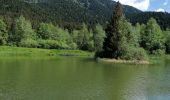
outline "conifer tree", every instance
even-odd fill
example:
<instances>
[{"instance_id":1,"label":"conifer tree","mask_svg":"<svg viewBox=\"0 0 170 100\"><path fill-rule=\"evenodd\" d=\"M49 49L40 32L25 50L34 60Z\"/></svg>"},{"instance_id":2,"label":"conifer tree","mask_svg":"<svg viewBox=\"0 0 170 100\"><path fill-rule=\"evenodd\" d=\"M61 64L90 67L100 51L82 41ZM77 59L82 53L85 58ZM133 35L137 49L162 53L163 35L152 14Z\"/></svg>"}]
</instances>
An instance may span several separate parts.
<instances>
[{"instance_id":1,"label":"conifer tree","mask_svg":"<svg viewBox=\"0 0 170 100\"><path fill-rule=\"evenodd\" d=\"M103 44L103 50L104 50L103 54L104 54L103 56L107 58L117 58L121 56L123 52L121 52L124 46L126 39L125 41L125 36L124 32L121 32L121 26L122 28L121 24L122 22L125 18L123 14L123 10L122 5L118 2L115 9L112 17L111 20L110 24L108 25L105 31L106 31L106 37Z\"/></svg>"},{"instance_id":2,"label":"conifer tree","mask_svg":"<svg viewBox=\"0 0 170 100\"><path fill-rule=\"evenodd\" d=\"M107 27L105 31L106 33L106 37L103 44L103 51L101 52L96 52L96 57L109 58L121 59L130 60L146 60L147 58L147 57L146 53L144 49L139 47L139 34L138 34L133 30L135 30L131 24L126 19L123 13L123 9L121 4L118 2L117 4L110 23Z\"/></svg>"}]
</instances>

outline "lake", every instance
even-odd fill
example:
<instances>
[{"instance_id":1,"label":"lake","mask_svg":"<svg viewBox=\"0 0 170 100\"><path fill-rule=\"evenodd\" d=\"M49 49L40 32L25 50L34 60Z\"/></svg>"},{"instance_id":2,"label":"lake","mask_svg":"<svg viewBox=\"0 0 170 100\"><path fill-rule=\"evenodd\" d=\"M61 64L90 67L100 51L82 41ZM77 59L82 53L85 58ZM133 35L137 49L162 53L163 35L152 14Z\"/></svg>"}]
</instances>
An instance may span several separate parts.
<instances>
[{"instance_id":1,"label":"lake","mask_svg":"<svg viewBox=\"0 0 170 100\"><path fill-rule=\"evenodd\" d=\"M0 63L0 100L170 100L170 60L165 60L161 62L163 63L152 65L141 65L119 64L103 63L94 61L93 59L80 57L70 57L32 58L21 58L17 57L11 58L2 58L1 56Z\"/></svg>"}]
</instances>

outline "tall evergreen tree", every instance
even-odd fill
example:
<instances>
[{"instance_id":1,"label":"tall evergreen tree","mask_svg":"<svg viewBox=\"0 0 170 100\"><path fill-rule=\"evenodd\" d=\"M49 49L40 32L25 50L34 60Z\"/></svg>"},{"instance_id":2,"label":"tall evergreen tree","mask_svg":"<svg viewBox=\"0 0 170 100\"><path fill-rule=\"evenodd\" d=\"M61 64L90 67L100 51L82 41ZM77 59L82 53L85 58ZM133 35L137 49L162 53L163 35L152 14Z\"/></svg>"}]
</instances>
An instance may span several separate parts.
<instances>
[{"instance_id":1,"label":"tall evergreen tree","mask_svg":"<svg viewBox=\"0 0 170 100\"><path fill-rule=\"evenodd\" d=\"M125 35L122 31L121 33L121 26L122 28L121 24L122 22L125 18L123 13L123 9L121 4L118 2L115 9L112 17L111 20L110 24L108 25L105 31L106 31L106 37L103 44L103 48L104 52L103 51L104 57L109 58L117 58L121 56L122 55L122 51L121 53L123 46L124 48L125 40Z\"/></svg>"},{"instance_id":2,"label":"tall evergreen tree","mask_svg":"<svg viewBox=\"0 0 170 100\"><path fill-rule=\"evenodd\" d=\"M103 51L101 52L96 52L96 57L109 58L121 59L130 60L146 60L147 56L146 57L146 53L144 49L139 47L139 34L138 34L133 30L135 29L126 19L123 13L122 5L118 2L117 4L110 23L107 27L105 31L106 31L106 37L103 44Z\"/></svg>"}]
</instances>

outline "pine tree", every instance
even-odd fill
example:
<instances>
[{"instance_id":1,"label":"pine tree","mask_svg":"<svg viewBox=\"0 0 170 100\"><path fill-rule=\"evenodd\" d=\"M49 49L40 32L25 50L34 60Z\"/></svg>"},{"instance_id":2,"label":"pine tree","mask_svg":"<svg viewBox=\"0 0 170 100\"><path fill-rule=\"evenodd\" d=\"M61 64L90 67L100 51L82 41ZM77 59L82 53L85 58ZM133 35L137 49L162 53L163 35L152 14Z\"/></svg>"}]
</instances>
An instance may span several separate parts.
<instances>
[{"instance_id":1,"label":"pine tree","mask_svg":"<svg viewBox=\"0 0 170 100\"><path fill-rule=\"evenodd\" d=\"M138 34L133 30L135 30L133 26L127 21L123 13L122 6L119 2L117 4L110 23L107 27L105 31L106 31L106 37L103 44L103 51L101 52L96 52L96 57L109 58L121 59L128 60L146 60L147 58L147 57L146 53L144 49L139 47L139 34Z\"/></svg>"},{"instance_id":2,"label":"pine tree","mask_svg":"<svg viewBox=\"0 0 170 100\"><path fill-rule=\"evenodd\" d=\"M103 44L103 50L104 50L103 54L104 54L103 56L107 58L117 58L121 56L122 54L121 50L124 46L126 40L125 39L125 35L122 31L121 33L121 26L122 28L121 24L122 22L125 18L123 13L123 9L121 4L118 2L116 6L115 10L111 19L111 21L109 25L107 27L105 31L106 31L106 37Z\"/></svg>"}]
</instances>

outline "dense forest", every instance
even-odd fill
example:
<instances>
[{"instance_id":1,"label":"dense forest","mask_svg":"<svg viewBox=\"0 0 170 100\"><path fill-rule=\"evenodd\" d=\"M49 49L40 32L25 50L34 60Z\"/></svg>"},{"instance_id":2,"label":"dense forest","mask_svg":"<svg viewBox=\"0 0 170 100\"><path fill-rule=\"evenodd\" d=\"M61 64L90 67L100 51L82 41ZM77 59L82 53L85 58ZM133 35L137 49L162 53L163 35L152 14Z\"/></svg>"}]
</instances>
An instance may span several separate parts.
<instances>
[{"instance_id":1,"label":"dense forest","mask_svg":"<svg viewBox=\"0 0 170 100\"><path fill-rule=\"evenodd\" d=\"M160 26L161 28L161 29L165 30L169 28L170 28L170 23L169 25L170 21L170 14L166 12L141 12L143 13L138 13L128 14L127 17L131 23L135 25L137 23L141 23L142 25L142 23L146 24L148 20L152 17L152 18L156 19L156 20Z\"/></svg>"},{"instance_id":2,"label":"dense forest","mask_svg":"<svg viewBox=\"0 0 170 100\"><path fill-rule=\"evenodd\" d=\"M0 0L0 15L4 18L5 24L6 22L9 29L11 25L12 24L16 17L23 16L27 19L31 21L33 28L37 28L40 23L42 22L49 23L53 23L54 25L58 25L64 28L72 31L74 29L78 29L81 27L82 23L86 23L88 27L95 27L95 24L99 23L103 26L106 27L107 23L110 19L110 17L114 8L116 4L117 3L111 0ZM123 8L126 16L129 21L135 25L138 21L141 25L142 23L146 24L146 23L151 17L155 18L162 29L170 28L169 24L167 24L170 20L170 15L169 13L149 12L143 12L137 9L130 6L125 6L124 4Z\"/></svg>"},{"instance_id":3,"label":"dense forest","mask_svg":"<svg viewBox=\"0 0 170 100\"><path fill-rule=\"evenodd\" d=\"M55 49L79 49L83 50L94 51L95 49L101 48L103 47L99 45L96 43L101 42L101 43L103 42L99 39L103 40L105 33L101 25L99 24L97 24L95 28L93 30L88 28L86 24L84 24L82 25L80 30L74 30L71 32L70 32L66 29L61 28L58 26L56 26L51 23L41 23L38 25L40 26L35 29L32 28L32 23L28 20L24 18L26 17L21 16L14 19L16 20L12 23L11 29L10 27L9 31L8 28L2 17L0 19L0 31L1 29L0 36L0 44L2 45L6 45L24 47L38 48ZM99 48L98 46L99 46L101 47Z\"/></svg>"}]
</instances>

